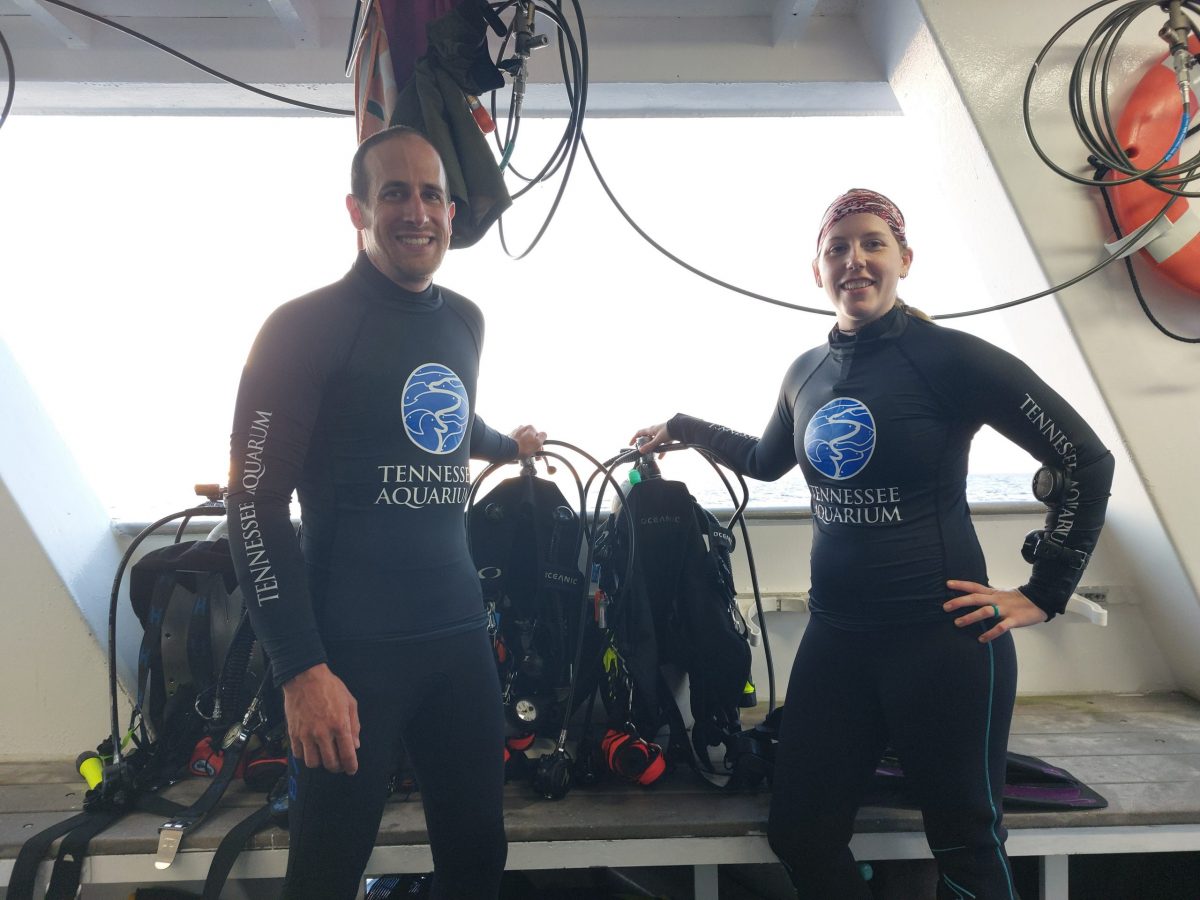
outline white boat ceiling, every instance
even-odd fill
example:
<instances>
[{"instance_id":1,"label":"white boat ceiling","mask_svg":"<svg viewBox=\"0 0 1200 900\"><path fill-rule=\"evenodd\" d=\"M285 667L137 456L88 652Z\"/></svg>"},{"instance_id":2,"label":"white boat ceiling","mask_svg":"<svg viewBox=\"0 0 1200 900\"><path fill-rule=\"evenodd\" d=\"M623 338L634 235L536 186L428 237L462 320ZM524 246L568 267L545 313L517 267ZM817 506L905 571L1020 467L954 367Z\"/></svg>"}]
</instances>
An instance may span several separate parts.
<instances>
[{"instance_id":1,"label":"white boat ceiling","mask_svg":"<svg viewBox=\"0 0 1200 900\"><path fill-rule=\"evenodd\" d=\"M589 105L591 115L798 113L900 112L876 55L867 45L855 19L858 0L742 0L735 2L672 0L589 0L583 3L590 45L607 48L592 58ZM239 112L291 115L297 110L221 83L137 39L42 0L0 0L0 22L17 56L21 88L15 105L17 112L199 114ZM353 89L343 74L355 0L252 0L216 2L133 0L76 4L156 39L219 70L260 86L272 86L313 103L349 108ZM527 112L534 114L565 110L555 49L548 47L534 55Z\"/></svg>"}]
</instances>

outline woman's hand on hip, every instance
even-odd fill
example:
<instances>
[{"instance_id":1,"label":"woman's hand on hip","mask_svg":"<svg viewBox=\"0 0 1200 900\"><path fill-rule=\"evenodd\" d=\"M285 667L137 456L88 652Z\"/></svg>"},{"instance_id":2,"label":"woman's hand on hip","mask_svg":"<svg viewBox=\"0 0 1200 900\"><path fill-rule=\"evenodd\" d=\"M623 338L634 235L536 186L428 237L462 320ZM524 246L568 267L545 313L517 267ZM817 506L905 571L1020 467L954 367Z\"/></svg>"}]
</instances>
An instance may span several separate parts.
<instances>
[{"instance_id":1,"label":"woman's hand on hip","mask_svg":"<svg viewBox=\"0 0 1200 900\"><path fill-rule=\"evenodd\" d=\"M1001 636L1012 629L1045 622L1048 615L1018 590L995 589L972 581L948 580L947 585L951 590L963 592L963 595L955 597L943 604L943 609L949 612L967 610L965 614L955 619L956 626L963 627L983 621L993 626L979 637L980 642L987 643Z\"/></svg>"}]
</instances>

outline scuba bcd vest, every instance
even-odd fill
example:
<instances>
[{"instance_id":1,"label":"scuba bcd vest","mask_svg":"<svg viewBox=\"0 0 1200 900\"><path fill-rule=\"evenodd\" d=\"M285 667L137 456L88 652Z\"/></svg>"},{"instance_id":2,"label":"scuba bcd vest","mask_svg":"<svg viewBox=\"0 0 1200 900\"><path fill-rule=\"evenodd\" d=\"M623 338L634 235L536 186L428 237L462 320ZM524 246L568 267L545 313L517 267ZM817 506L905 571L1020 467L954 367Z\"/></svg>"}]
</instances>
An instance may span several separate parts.
<instances>
[{"instance_id":1,"label":"scuba bcd vest","mask_svg":"<svg viewBox=\"0 0 1200 900\"><path fill-rule=\"evenodd\" d=\"M271 788L285 771L284 726L281 693L273 687L243 608L227 540L176 543L148 552L131 568L129 593L131 605L144 631L138 656L134 712L127 732L107 737L93 753L81 754L80 760L100 758L104 777L87 791L82 812L31 837L17 855L7 893L12 900L32 900L38 866L54 840L62 838L46 897L53 899L75 897L90 839L130 811L142 810L168 819L160 829L160 867L165 844L171 848L171 859L186 831L204 819L235 775ZM159 797L156 791L184 777L193 758L204 761L204 774L214 776L199 800L186 807ZM249 819L222 843L204 897L218 897L232 861L247 839ZM276 794L271 810L251 817L256 829L283 812L281 798ZM121 741L119 764L115 759L113 739ZM150 532L147 528L129 551Z\"/></svg>"},{"instance_id":2,"label":"scuba bcd vest","mask_svg":"<svg viewBox=\"0 0 1200 900\"><path fill-rule=\"evenodd\" d=\"M569 712L563 707L570 688L577 632L582 612L583 577L579 567L583 533L579 517L553 482L538 477L531 469L503 481L471 506L468 517L472 556L479 573L502 687L506 716L517 733L555 736Z\"/></svg>"},{"instance_id":3,"label":"scuba bcd vest","mask_svg":"<svg viewBox=\"0 0 1200 900\"><path fill-rule=\"evenodd\" d=\"M139 653L136 700L146 740L177 743L194 734L188 754L205 729L214 731L226 728L244 712L264 674L264 664L244 611L227 539L172 544L149 552L131 568L130 603L144 630Z\"/></svg>"},{"instance_id":4,"label":"scuba bcd vest","mask_svg":"<svg viewBox=\"0 0 1200 900\"><path fill-rule=\"evenodd\" d=\"M737 607L730 558L734 544L732 534L694 500L683 483L652 476L632 485L624 499L631 516L611 516L597 539L602 588L611 600L605 616L613 651L606 655L610 722L629 725L649 741L665 723L671 727L669 754L672 762L689 761L704 773L719 774L709 759L709 748L723 745L730 736L740 731L740 707L745 704L751 679L751 654L748 628ZM684 734L684 721L663 673L664 664L688 675L689 705L693 722L690 749ZM627 566L631 551L634 565Z\"/></svg>"}]
</instances>

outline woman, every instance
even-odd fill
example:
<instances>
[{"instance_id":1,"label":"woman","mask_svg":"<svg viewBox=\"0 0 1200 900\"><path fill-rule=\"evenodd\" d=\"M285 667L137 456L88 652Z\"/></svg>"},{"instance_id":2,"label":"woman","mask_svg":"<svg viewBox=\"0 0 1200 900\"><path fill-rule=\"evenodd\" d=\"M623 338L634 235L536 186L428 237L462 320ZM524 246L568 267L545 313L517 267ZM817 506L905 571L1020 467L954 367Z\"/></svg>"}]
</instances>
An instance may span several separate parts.
<instances>
[{"instance_id":1,"label":"woman","mask_svg":"<svg viewBox=\"0 0 1200 900\"><path fill-rule=\"evenodd\" d=\"M1016 663L1010 629L1040 623L1062 612L1100 532L1112 476L1113 458L1082 419L1019 360L975 337L935 325L896 296L913 260L900 209L878 192L855 188L833 201L821 223L812 273L834 305L837 322L826 343L800 356L786 373L775 409L760 439L681 414L634 436L648 438L643 453L673 439L711 450L748 477L775 481L798 462L811 489L814 521L810 618L795 659L776 762L768 836L802 898L870 898L848 848L857 807L885 747L895 748L920 802L928 840L939 869L938 898L1015 898L1001 817L1007 739L1015 693ZM970 440L982 424L989 424L1043 462L1046 482L1056 488L1044 533L1026 549L1034 567L1028 583L1013 591L991 588L964 494Z\"/></svg>"}]
</instances>

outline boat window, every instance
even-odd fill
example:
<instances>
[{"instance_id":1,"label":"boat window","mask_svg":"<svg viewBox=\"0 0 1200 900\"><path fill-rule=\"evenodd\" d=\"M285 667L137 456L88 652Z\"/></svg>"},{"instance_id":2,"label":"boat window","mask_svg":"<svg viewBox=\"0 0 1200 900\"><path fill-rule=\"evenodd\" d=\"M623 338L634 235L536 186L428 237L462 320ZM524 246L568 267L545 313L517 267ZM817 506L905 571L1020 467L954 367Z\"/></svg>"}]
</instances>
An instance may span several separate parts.
<instances>
[{"instance_id":1,"label":"boat window","mask_svg":"<svg viewBox=\"0 0 1200 900\"><path fill-rule=\"evenodd\" d=\"M6 177L0 244L4 249L3 336L103 502L117 519L151 519L188 501L193 482L222 480L227 469L229 421L241 365L257 329L271 308L342 275L356 250L343 202L354 129L349 120L322 118L14 117L0 139ZM661 256L632 231L605 198L581 150L561 206L540 245L522 261L508 259L494 229L478 246L450 253L437 280L477 301L488 320L477 406L486 421L504 431L526 420L601 457L617 452L635 429L683 411L757 434L771 412L781 376L795 355L822 341L833 320L764 304L704 281ZM826 307L810 271L817 221L831 197L853 186L872 186L892 196L905 211L916 260L901 296L932 314L996 302L972 261L990 249L964 246L920 139L901 116L865 117L593 119L586 124L587 137L608 185L640 226L675 254L719 279L789 302ZM986 432L976 441L970 484L971 499L1029 499L1030 457ZM519 200L504 222L510 251L524 250L550 207L554 189L545 185ZM526 175L538 170L564 127L561 118L523 121L514 164ZM703 501L719 505L723 489L701 461L680 453L665 460L664 473L686 479ZM752 486L756 507L807 506L808 492L795 472L778 483ZM992 315L953 322L1006 348L1011 342L1002 319Z\"/></svg>"}]
</instances>

